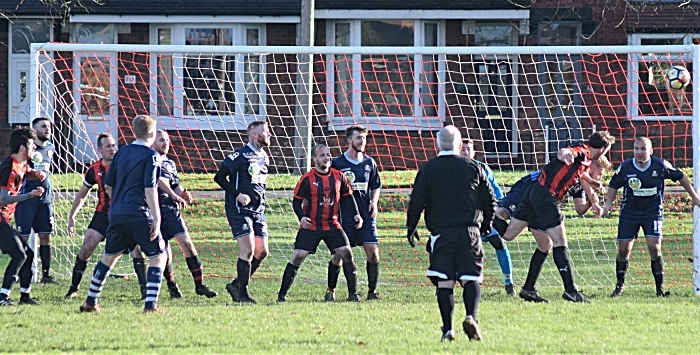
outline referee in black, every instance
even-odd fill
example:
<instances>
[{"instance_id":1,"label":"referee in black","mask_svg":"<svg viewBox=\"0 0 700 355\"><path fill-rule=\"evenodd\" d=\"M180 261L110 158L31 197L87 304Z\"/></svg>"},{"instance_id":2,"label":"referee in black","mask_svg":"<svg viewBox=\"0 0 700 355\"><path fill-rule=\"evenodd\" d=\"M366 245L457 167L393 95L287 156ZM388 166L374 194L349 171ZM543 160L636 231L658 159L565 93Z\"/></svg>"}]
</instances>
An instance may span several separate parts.
<instances>
[{"instance_id":1,"label":"referee in black","mask_svg":"<svg viewBox=\"0 0 700 355\"><path fill-rule=\"evenodd\" d=\"M415 179L407 213L407 240L413 248L418 237L416 230L422 212L425 208L425 223L431 235L425 249L430 253L430 265L426 274L437 287L437 300L443 323L441 340L454 341L454 332L452 328L452 316L455 302L453 291L456 280L464 287L463 298L466 310L466 318L463 323L463 329L470 340L482 340L477 321L477 312L481 294L480 285L483 278L482 273L484 253L480 236L490 233L491 223L494 217L497 200L482 168L473 160L460 154L462 139L459 130L450 124L438 132L437 137L438 156L422 166Z\"/></svg>"}]
</instances>

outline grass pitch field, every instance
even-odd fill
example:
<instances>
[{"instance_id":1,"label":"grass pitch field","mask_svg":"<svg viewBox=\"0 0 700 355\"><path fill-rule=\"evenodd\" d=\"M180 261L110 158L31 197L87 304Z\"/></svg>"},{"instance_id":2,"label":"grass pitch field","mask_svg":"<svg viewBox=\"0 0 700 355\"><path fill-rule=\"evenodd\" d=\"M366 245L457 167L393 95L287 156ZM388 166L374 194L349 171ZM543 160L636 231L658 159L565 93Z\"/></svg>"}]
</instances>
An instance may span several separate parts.
<instances>
[{"instance_id":1,"label":"grass pitch field","mask_svg":"<svg viewBox=\"0 0 700 355\"><path fill-rule=\"evenodd\" d=\"M422 248L427 232L423 230L421 246L411 250L404 241L405 197L384 195L378 223L381 235L380 301L368 301L358 304L341 301L347 296L344 284L340 282L337 293L339 303L322 303L328 254L324 246L302 266L285 304L275 303L283 268L291 253L296 224L288 200L272 201L269 213L271 254L251 284L251 295L258 300L259 305L233 305L224 287L234 272L237 249L230 237L221 201L198 201L184 212L205 268L206 284L220 293L217 298L207 299L195 295L191 279L177 247L175 265L183 299L171 300L164 289L159 303L167 313L143 315L136 277L126 280L109 278L100 299L104 311L99 314L81 314L77 307L83 302L97 255L92 257L77 299L63 300L69 281L69 270L82 237L71 239L64 235L65 223L59 220L54 238L55 254L62 257L52 265L62 285L33 285L33 296L41 300L42 305L0 308L1 352L120 353L434 353L695 353L700 345L700 300L692 292L692 264L687 260L692 254L691 234L693 227L686 199L674 197L667 202L664 250L670 299L656 299L647 257L639 242L633 253L626 293L619 300L608 297L614 286L615 231L617 219L576 218L569 213L566 221L576 281L593 304L573 304L562 300L559 276L550 257L539 281L540 293L552 301L548 304L534 304L506 296L501 285L502 279L492 248L486 244L485 284L479 316L484 342L471 344L460 330L464 314L460 288L456 289L455 327L459 336L454 343L440 343L440 319L433 288L428 286L424 273L428 260ZM509 245L514 261L514 276L517 284L522 284L534 245L531 237L525 234ZM356 248L359 280L366 280L363 253ZM54 209L65 212L71 201L57 201ZM81 236L88 221L84 217L76 229ZM130 261L124 260L120 271L130 272ZM0 269L4 270L8 259L0 255ZM18 300L19 292L16 284L11 297ZM365 295L367 286L361 283L358 288Z\"/></svg>"}]
</instances>

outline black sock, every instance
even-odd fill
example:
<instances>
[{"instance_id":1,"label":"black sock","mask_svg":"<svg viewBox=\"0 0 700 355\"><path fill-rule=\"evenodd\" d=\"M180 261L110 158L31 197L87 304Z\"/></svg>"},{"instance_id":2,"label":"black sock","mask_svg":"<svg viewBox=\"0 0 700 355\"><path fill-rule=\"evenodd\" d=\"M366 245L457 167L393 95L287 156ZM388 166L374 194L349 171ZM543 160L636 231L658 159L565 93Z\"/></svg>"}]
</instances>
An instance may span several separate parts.
<instances>
[{"instance_id":1,"label":"black sock","mask_svg":"<svg viewBox=\"0 0 700 355\"><path fill-rule=\"evenodd\" d=\"M340 266L335 265L331 262L329 262L328 269L328 290L334 291L337 285L339 275L340 271Z\"/></svg>"},{"instance_id":2,"label":"black sock","mask_svg":"<svg viewBox=\"0 0 700 355\"><path fill-rule=\"evenodd\" d=\"M21 268L27 259L27 255L19 248L14 248L7 253L10 257L10 261L5 271L1 288L11 290L14 283L18 280L20 271Z\"/></svg>"},{"instance_id":3,"label":"black sock","mask_svg":"<svg viewBox=\"0 0 700 355\"><path fill-rule=\"evenodd\" d=\"M197 255L190 257L185 259L187 265L193 277L194 283L196 287L200 286L202 285L203 275L202 264L198 256Z\"/></svg>"},{"instance_id":4,"label":"black sock","mask_svg":"<svg viewBox=\"0 0 700 355\"><path fill-rule=\"evenodd\" d=\"M570 261L568 255L568 251L567 247L562 246L553 248L553 255L554 261L558 269L564 284L565 291L568 293L572 293L577 291L573 281L573 275L571 269Z\"/></svg>"},{"instance_id":5,"label":"black sock","mask_svg":"<svg viewBox=\"0 0 700 355\"><path fill-rule=\"evenodd\" d=\"M454 298L454 292L452 288L437 288L437 301L439 308L443 324L442 327L442 333L452 330L452 321L455 301Z\"/></svg>"},{"instance_id":6,"label":"black sock","mask_svg":"<svg viewBox=\"0 0 700 355\"><path fill-rule=\"evenodd\" d=\"M523 285L523 289L530 291L535 290L535 286L538 278L541 273L542 268L544 264L549 253L536 249L531 259L525 284Z\"/></svg>"},{"instance_id":7,"label":"black sock","mask_svg":"<svg viewBox=\"0 0 700 355\"><path fill-rule=\"evenodd\" d=\"M33 251L27 246L25 249L26 258L19 271L19 283L21 288L28 289L30 288L33 275L32 268L32 261L35 255Z\"/></svg>"},{"instance_id":8,"label":"black sock","mask_svg":"<svg viewBox=\"0 0 700 355\"><path fill-rule=\"evenodd\" d=\"M42 266L42 271L43 275L48 275L49 273L51 260L50 245L40 245L39 249L41 262Z\"/></svg>"},{"instance_id":9,"label":"black sock","mask_svg":"<svg viewBox=\"0 0 700 355\"><path fill-rule=\"evenodd\" d=\"M664 266L663 257L659 255L659 259L651 259L651 267L654 278L657 292L663 290L664 274Z\"/></svg>"},{"instance_id":10,"label":"black sock","mask_svg":"<svg viewBox=\"0 0 700 355\"><path fill-rule=\"evenodd\" d=\"M71 288L78 289L84 273L87 267L87 261L85 261L76 256L75 263L73 270L72 269Z\"/></svg>"},{"instance_id":11,"label":"black sock","mask_svg":"<svg viewBox=\"0 0 700 355\"><path fill-rule=\"evenodd\" d=\"M237 277L239 288L239 292L247 297L247 288L249 283L250 277L251 264L249 261L243 260L239 258L237 261L237 273L238 277Z\"/></svg>"},{"instance_id":12,"label":"black sock","mask_svg":"<svg viewBox=\"0 0 700 355\"><path fill-rule=\"evenodd\" d=\"M472 316L474 320L477 320L477 313L481 295L481 291L479 283L476 281L467 281L463 286L464 289L463 294L463 300L465 305L466 311L466 316Z\"/></svg>"},{"instance_id":13,"label":"black sock","mask_svg":"<svg viewBox=\"0 0 700 355\"><path fill-rule=\"evenodd\" d=\"M356 267L354 262L350 262L343 260L343 272L346 279L348 290L348 295L352 295L357 293L357 282Z\"/></svg>"},{"instance_id":14,"label":"black sock","mask_svg":"<svg viewBox=\"0 0 700 355\"><path fill-rule=\"evenodd\" d=\"M135 273L137 277L137 279L140 285L146 285L147 281L145 262L145 258L133 258L132 260Z\"/></svg>"},{"instance_id":15,"label":"black sock","mask_svg":"<svg viewBox=\"0 0 700 355\"><path fill-rule=\"evenodd\" d=\"M175 277L173 269L173 265L171 261L169 261L163 270L162 276L166 281L168 287L174 287L175 285Z\"/></svg>"},{"instance_id":16,"label":"black sock","mask_svg":"<svg viewBox=\"0 0 700 355\"><path fill-rule=\"evenodd\" d=\"M292 264L288 263L285 269L283 274L281 286L278 295L281 296L286 296L288 291L290 288L297 274L299 267Z\"/></svg>"},{"instance_id":17,"label":"black sock","mask_svg":"<svg viewBox=\"0 0 700 355\"><path fill-rule=\"evenodd\" d=\"M618 258L616 258L616 271L617 285L620 286L624 285L626 273L629 265L629 260L627 260L621 261L618 256Z\"/></svg>"},{"instance_id":18,"label":"black sock","mask_svg":"<svg viewBox=\"0 0 700 355\"><path fill-rule=\"evenodd\" d=\"M250 277L252 278L253 275L259 267L262 261L263 260L259 260L256 258L254 256L251 262L251 266Z\"/></svg>"},{"instance_id":19,"label":"black sock","mask_svg":"<svg viewBox=\"0 0 700 355\"><path fill-rule=\"evenodd\" d=\"M501 217L497 215L495 215L495 217L492 223L492 227L496 230L501 237L503 237L504 236L508 226L508 222L504 219Z\"/></svg>"},{"instance_id":20,"label":"black sock","mask_svg":"<svg viewBox=\"0 0 700 355\"><path fill-rule=\"evenodd\" d=\"M379 263L372 263L368 261L366 265L367 274L368 278L368 288L370 293L372 293L376 291L377 284L378 282L379 270Z\"/></svg>"}]
</instances>

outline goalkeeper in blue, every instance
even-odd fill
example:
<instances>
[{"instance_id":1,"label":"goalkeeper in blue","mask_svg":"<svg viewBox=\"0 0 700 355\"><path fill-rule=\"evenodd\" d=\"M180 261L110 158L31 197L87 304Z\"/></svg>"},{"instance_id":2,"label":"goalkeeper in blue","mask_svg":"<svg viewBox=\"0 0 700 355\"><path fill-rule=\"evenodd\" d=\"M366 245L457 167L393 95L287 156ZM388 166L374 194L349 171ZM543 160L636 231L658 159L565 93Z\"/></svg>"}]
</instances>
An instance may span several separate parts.
<instances>
[{"instance_id":1,"label":"goalkeeper in blue","mask_svg":"<svg viewBox=\"0 0 700 355\"><path fill-rule=\"evenodd\" d=\"M504 241L499 234L496 229L492 229L489 234L482 235L481 239L483 243L489 242L494 247L499 265L504 276L505 284L505 289L508 296L515 296L515 288L512 279L512 263L510 253ZM492 187L497 200L501 200L504 196L502 191L496 182L492 170L483 162L474 159L475 153L473 140L467 139L463 141L462 150L462 155L466 156L474 160L478 165L482 167L488 180Z\"/></svg>"}]
</instances>

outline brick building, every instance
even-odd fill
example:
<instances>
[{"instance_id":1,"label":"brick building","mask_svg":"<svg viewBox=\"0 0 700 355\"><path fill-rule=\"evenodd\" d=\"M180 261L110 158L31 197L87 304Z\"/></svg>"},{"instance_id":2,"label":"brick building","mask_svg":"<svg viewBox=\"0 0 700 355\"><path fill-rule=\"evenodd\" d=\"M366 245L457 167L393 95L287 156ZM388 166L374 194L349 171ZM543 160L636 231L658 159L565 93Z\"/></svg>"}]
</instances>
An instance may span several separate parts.
<instances>
[{"instance_id":1,"label":"brick building","mask_svg":"<svg viewBox=\"0 0 700 355\"><path fill-rule=\"evenodd\" d=\"M610 129L617 138L644 134L653 137L663 156L682 166L692 163L689 106L669 109L669 93L658 89L655 73L665 68L651 58L591 54L575 56L474 56L456 55L434 56L314 56L313 134L317 141L325 140L338 154L343 128L356 122L372 128L368 150L384 169L411 169L434 154L433 135L444 124L454 124L475 141L485 160L510 167L531 169L544 163L544 152L583 138L594 129ZM61 167L72 166L93 159L92 141L98 132L111 131L122 144L130 140L129 119L140 113L158 116L161 127L171 132L175 150L173 155L185 171L211 171L219 160L245 140L245 124L256 119L266 119L274 128L273 169L284 172L294 168L295 122L296 55L222 55L214 60L224 66L215 68L212 58L134 53L51 53L56 69L48 79L58 84L50 95L57 104L49 111L56 125ZM667 1L467 0L400 1L386 0L316 0L315 46L424 47L669 44L695 44L698 4ZM0 0L0 44L0 142L6 142L10 128L30 122L28 100L29 44L33 42L257 46L294 46L299 42L300 0L205 0L196 2L179 0L126 0L33 2ZM210 81L206 69L217 69L240 79ZM613 161L619 162L632 145L626 141L613 151ZM9 143L0 143L0 155L7 155ZM689 64L681 57L678 64ZM627 87L629 81L641 83Z\"/></svg>"}]
</instances>

